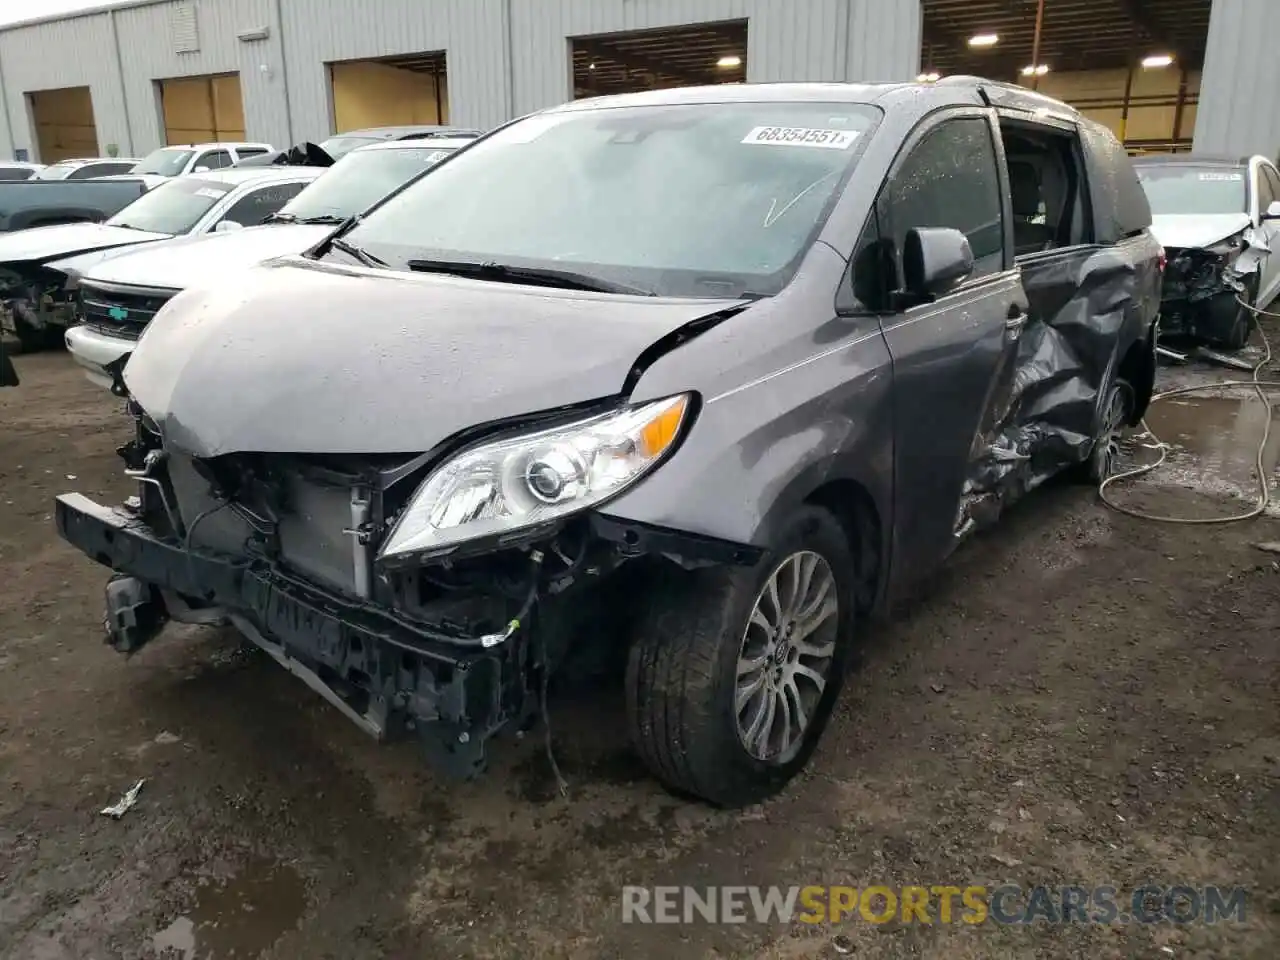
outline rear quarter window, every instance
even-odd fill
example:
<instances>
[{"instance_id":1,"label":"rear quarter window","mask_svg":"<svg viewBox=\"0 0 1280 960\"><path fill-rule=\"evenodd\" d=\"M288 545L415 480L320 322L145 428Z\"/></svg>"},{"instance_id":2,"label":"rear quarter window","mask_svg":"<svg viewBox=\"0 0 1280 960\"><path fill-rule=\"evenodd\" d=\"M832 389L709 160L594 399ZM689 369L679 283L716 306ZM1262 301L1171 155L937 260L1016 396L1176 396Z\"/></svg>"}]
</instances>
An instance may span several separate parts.
<instances>
[{"instance_id":1,"label":"rear quarter window","mask_svg":"<svg viewBox=\"0 0 1280 960\"><path fill-rule=\"evenodd\" d=\"M1080 119L1079 126L1092 198L1096 243L1114 243L1151 226L1152 216L1149 204L1129 157L1121 143L1107 127L1086 119Z\"/></svg>"}]
</instances>

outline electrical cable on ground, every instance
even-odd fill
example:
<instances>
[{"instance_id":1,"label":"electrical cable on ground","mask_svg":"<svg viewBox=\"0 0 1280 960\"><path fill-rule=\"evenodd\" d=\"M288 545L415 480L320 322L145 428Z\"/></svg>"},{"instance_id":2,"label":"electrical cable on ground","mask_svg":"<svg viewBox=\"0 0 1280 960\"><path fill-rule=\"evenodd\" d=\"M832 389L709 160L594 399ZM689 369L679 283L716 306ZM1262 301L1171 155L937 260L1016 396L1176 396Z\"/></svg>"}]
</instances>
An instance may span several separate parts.
<instances>
[{"instance_id":1,"label":"electrical cable on ground","mask_svg":"<svg viewBox=\"0 0 1280 960\"><path fill-rule=\"evenodd\" d=\"M1244 513L1225 517L1192 518L1156 515L1119 504L1108 496L1107 491L1113 484L1148 474L1165 463L1170 446L1157 438L1144 419L1140 423L1146 437L1150 438L1160 454L1155 461L1108 477L1099 485L1098 494L1103 503L1113 510L1142 520L1187 525L1204 525L1234 523L1254 519L1266 512L1273 500L1265 459L1271 435L1272 403L1266 388L1280 388L1280 381L1260 380L1260 372L1272 360L1272 347L1260 323L1257 329L1263 341L1264 355L1252 369L1251 379L1226 381L1182 387L1155 394L1151 397L1151 403L1179 395L1204 392L1221 388L1249 388L1265 404L1266 414L1261 440L1257 449L1254 466L1259 488L1258 498L1253 508ZM1237 296L1237 301L1257 317L1280 319L1280 314L1259 309Z\"/></svg>"}]
</instances>

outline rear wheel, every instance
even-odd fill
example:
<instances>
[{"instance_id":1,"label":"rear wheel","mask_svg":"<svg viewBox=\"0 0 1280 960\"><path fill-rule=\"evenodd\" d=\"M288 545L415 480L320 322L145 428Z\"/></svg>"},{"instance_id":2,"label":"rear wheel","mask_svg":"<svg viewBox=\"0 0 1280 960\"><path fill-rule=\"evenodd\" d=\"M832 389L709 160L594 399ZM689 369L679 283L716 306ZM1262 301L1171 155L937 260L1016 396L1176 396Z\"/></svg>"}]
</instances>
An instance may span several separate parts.
<instances>
[{"instance_id":1,"label":"rear wheel","mask_svg":"<svg viewBox=\"0 0 1280 960\"><path fill-rule=\"evenodd\" d=\"M1079 477L1082 481L1098 485L1115 473L1120 453L1120 441L1124 427L1129 422L1134 403L1134 391L1130 384L1122 378L1116 378L1109 387L1103 402L1089 458L1081 466Z\"/></svg>"},{"instance_id":2,"label":"rear wheel","mask_svg":"<svg viewBox=\"0 0 1280 960\"><path fill-rule=\"evenodd\" d=\"M736 807L758 802L779 791L806 764L824 728L840 687L852 646L856 569L845 530L828 511L807 506L790 519L765 559L754 568L725 568L678 575L657 591L630 652L627 674L627 704L632 742L652 772L668 786L724 807Z\"/></svg>"}]
</instances>

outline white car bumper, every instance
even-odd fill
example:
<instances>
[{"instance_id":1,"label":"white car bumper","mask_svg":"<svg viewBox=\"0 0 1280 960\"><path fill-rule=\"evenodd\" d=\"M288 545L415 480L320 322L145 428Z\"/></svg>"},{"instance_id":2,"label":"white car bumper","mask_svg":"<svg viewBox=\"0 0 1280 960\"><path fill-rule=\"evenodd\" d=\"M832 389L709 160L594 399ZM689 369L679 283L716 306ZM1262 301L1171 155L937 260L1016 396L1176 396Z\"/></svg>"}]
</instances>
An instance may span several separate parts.
<instances>
[{"instance_id":1,"label":"white car bumper","mask_svg":"<svg viewBox=\"0 0 1280 960\"><path fill-rule=\"evenodd\" d=\"M65 343L74 360L84 369L87 377L93 382L108 389L112 387L112 381L105 367L134 349L136 341L105 335L79 324L68 329L65 334Z\"/></svg>"}]
</instances>

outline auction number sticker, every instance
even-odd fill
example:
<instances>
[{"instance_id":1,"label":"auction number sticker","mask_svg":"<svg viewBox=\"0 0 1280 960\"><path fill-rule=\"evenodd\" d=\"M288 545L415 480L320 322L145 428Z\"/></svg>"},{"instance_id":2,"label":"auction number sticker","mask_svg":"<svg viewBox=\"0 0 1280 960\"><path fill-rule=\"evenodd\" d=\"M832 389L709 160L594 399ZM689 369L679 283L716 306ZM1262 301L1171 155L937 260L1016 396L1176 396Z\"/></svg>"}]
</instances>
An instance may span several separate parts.
<instances>
[{"instance_id":1,"label":"auction number sticker","mask_svg":"<svg viewBox=\"0 0 1280 960\"><path fill-rule=\"evenodd\" d=\"M769 126L759 126L752 129L741 142L747 144L802 146L829 149L846 149L854 143L858 134L852 131L827 129Z\"/></svg>"},{"instance_id":2,"label":"auction number sticker","mask_svg":"<svg viewBox=\"0 0 1280 960\"><path fill-rule=\"evenodd\" d=\"M216 200L224 196L227 191L221 191L211 188L200 188L195 191L195 195L206 198Z\"/></svg>"},{"instance_id":3,"label":"auction number sticker","mask_svg":"<svg viewBox=\"0 0 1280 960\"><path fill-rule=\"evenodd\" d=\"M1240 173L1230 172L1201 172L1198 178L1201 181L1226 182L1238 182L1243 181L1244 175Z\"/></svg>"}]
</instances>

